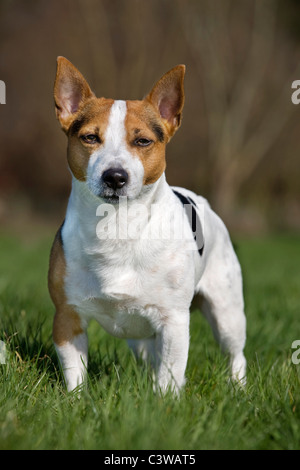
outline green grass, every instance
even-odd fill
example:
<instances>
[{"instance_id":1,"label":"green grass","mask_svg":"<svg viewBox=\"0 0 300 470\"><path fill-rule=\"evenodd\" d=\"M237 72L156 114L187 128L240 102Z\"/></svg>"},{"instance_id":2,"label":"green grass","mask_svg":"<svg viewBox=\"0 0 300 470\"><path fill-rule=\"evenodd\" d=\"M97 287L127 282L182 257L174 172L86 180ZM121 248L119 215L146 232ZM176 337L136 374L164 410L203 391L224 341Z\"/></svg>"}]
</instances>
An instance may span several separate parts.
<instances>
[{"instance_id":1,"label":"green grass","mask_svg":"<svg viewBox=\"0 0 300 470\"><path fill-rule=\"evenodd\" d=\"M227 383L227 360L221 354L204 319L198 311L194 310L191 317L191 342L187 374L187 384L179 400L169 395L163 398L153 393L149 371L137 364L129 351L125 342L109 337L95 322L89 326L89 382L80 399L65 392L51 338L53 308L47 292L47 266L51 240L23 242L13 237L1 236L0 244L0 339L6 343L7 353L6 364L0 366L0 449L150 449L154 450L167 449L298 449L300 445L300 367L292 363L292 341L300 339L299 318L300 292L300 239L294 236L268 237L250 240L242 239L237 241L237 251L243 267L248 331L246 354L248 362L248 385L244 391Z\"/></svg>"}]
</instances>

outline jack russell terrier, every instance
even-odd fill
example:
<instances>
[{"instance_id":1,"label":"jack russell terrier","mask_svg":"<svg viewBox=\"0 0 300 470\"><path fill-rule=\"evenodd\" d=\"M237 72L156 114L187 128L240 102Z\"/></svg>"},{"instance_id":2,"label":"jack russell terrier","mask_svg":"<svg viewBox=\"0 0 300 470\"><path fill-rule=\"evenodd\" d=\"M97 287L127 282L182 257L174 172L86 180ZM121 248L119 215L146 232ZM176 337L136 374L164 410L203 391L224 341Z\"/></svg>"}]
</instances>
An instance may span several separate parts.
<instances>
[{"instance_id":1,"label":"jack russell terrier","mask_svg":"<svg viewBox=\"0 0 300 470\"><path fill-rule=\"evenodd\" d=\"M155 371L155 387L163 393L169 389L177 393L184 384L189 345L189 310L194 294L200 294L203 301L202 310L223 350L229 354L232 378L242 384L246 381L246 362L243 352L246 335L241 269L224 224L212 210L205 199L186 189L169 187L165 177L165 155L166 145L180 125L184 100L183 84L185 71L185 65L177 65L162 77L143 100L129 101L97 98L80 72L65 57L58 57L54 93L57 117L68 138L67 158L72 177L72 188L64 223L57 232L51 252L49 274L49 291L56 309L53 327L53 337L68 391L72 390L82 384L86 375L88 358L88 343L86 331L90 319L96 319L106 331L117 337L127 339L135 354L153 363Z\"/></svg>"}]
</instances>

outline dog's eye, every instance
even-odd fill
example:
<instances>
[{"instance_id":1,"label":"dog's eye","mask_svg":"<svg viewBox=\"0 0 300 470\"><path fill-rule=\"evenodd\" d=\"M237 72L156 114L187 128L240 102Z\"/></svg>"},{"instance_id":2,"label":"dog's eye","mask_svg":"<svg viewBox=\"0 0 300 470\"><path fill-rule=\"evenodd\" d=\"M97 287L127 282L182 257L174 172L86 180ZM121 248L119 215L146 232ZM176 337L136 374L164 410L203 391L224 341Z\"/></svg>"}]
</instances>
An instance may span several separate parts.
<instances>
[{"instance_id":1,"label":"dog's eye","mask_svg":"<svg viewBox=\"0 0 300 470\"><path fill-rule=\"evenodd\" d=\"M134 145L142 147L146 147L150 145L153 141L149 139L145 138L139 138L134 141Z\"/></svg>"},{"instance_id":2,"label":"dog's eye","mask_svg":"<svg viewBox=\"0 0 300 470\"><path fill-rule=\"evenodd\" d=\"M92 134L86 134L88 135L83 135L80 137L83 142L90 144L100 143L100 139L98 135Z\"/></svg>"}]
</instances>

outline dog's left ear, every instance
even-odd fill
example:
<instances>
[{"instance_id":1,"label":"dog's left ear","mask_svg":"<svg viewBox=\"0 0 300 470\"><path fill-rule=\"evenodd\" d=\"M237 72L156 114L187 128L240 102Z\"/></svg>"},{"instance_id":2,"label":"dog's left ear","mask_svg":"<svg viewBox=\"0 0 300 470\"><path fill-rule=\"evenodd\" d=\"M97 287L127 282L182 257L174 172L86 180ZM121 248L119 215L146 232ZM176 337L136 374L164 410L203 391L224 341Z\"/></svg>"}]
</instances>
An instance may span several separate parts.
<instances>
[{"instance_id":1,"label":"dog's left ear","mask_svg":"<svg viewBox=\"0 0 300 470\"><path fill-rule=\"evenodd\" d=\"M57 69L54 90L54 95L56 110L56 114L64 131L67 132L74 119L77 112L84 102L88 99L95 96L88 84L82 75L74 65L64 57L60 56L57 59Z\"/></svg>"},{"instance_id":2,"label":"dog's left ear","mask_svg":"<svg viewBox=\"0 0 300 470\"><path fill-rule=\"evenodd\" d=\"M184 85L185 65L178 65L164 75L161 78L154 86L151 91L146 97L145 99L151 102L158 111L168 131L169 137L173 137L172 136L181 124L182 111L184 104Z\"/></svg>"}]
</instances>

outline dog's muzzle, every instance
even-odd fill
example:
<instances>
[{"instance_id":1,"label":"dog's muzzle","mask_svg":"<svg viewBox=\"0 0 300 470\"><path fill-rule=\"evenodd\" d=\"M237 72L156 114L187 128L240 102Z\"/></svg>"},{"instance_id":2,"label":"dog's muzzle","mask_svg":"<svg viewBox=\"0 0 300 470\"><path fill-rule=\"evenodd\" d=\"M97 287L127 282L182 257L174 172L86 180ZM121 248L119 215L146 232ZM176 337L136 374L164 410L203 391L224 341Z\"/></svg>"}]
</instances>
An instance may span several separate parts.
<instances>
[{"instance_id":1,"label":"dog's muzzle","mask_svg":"<svg viewBox=\"0 0 300 470\"><path fill-rule=\"evenodd\" d=\"M118 197L126 195L126 190L125 188L129 178L127 171L121 168L111 168L103 172L101 179L102 179L103 195L106 198L110 199L114 199L114 198L118 199Z\"/></svg>"}]
</instances>

